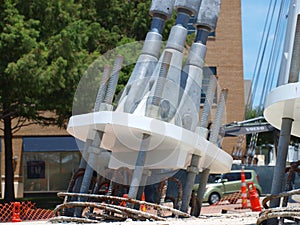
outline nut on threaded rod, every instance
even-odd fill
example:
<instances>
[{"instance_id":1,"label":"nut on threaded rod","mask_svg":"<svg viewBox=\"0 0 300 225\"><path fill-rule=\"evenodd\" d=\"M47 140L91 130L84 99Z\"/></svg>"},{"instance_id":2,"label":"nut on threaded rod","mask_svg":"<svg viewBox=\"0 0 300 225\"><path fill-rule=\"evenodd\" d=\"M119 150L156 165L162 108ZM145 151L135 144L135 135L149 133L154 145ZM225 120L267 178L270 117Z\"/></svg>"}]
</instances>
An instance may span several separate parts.
<instances>
[{"instance_id":1,"label":"nut on threaded rod","mask_svg":"<svg viewBox=\"0 0 300 225\"><path fill-rule=\"evenodd\" d=\"M165 77L166 79L170 67L170 63L172 58L172 53L167 51L166 51L162 60L162 62L159 73L159 78L157 81L155 88L154 96L152 101L152 105L153 104L157 106L159 105L160 101L163 91L165 81Z\"/></svg>"},{"instance_id":2,"label":"nut on threaded rod","mask_svg":"<svg viewBox=\"0 0 300 225\"><path fill-rule=\"evenodd\" d=\"M162 99L162 96L164 88L164 83L165 85L167 75L170 67L170 63L172 58L172 53L167 51L166 50L162 59L161 66L159 71L159 75L157 79L153 96L148 98L148 102L146 108L146 116L154 118L157 118L158 116L159 107Z\"/></svg>"}]
</instances>

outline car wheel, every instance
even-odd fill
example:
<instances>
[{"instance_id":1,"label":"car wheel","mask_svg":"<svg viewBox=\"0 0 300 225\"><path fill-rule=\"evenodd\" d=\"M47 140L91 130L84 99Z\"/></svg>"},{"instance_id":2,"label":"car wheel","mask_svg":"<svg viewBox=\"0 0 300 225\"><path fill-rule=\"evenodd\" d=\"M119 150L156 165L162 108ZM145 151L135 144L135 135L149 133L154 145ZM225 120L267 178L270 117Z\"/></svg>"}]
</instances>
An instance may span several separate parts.
<instances>
[{"instance_id":1,"label":"car wheel","mask_svg":"<svg viewBox=\"0 0 300 225\"><path fill-rule=\"evenodd\" d=\"M210 205L215 204L220 201L220 195L218 193L214 192L215 193L211 193L209 197L208 201Z\"/></svg>"}]
</instances>

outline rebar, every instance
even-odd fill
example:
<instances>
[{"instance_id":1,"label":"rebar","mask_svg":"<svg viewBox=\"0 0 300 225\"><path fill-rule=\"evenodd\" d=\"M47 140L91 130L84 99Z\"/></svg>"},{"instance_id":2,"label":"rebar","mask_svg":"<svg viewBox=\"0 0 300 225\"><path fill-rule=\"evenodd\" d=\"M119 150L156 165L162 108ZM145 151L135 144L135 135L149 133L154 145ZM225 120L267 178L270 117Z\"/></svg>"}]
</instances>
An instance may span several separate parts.
<instances>
[{"instance_id":1,"label":"rebar","mask_svg":"<svg viewBox=\"0 0 300 225\"><path fill-rule=\"evenodd\" d=\"M158 106L159 106L163 91L165 82L166 82L166 78L170 67L170 63L172 58L172 53L167 51L166 50L162 59L161 66L159 72L159 76L156 83L155 88L154 95L151 104Z\"/></svg>"},{"instance_id":2,"label":"rebar","mask_svg":"<svg viewBox=\"0 0 300 225\"><path fill-rule=\"evenodd\" d=\"M246 165L249 165L249 157L251 160L251 166L253 163L253 161L255 153L256 145L257 145L258 133L252 133L250 141L249 148L247 152L246 163Z\"/></svg>"},{"instance_id":3,"label":"rebar","mask_svg":"<svg viewBox=\"0 0 300 225\"><path fill-rule=\"evenodd\" d=\"M293 182L295 178L295 173L298 172L299 174L299 170L298 166L300 165L300 159L299 161L292 163L291 166L288 170L286 169L287 173L288 171L288 175L286 179L285 190L285 191L289 191L293 189ZM286 207L288 202L289 196L285 196L283 197L282 206L285 207Z\"/></svg>"},{"instance_id":4,"label":"rebar","mask_svg":"<svg viewBox=\"0 0 300 225\"><path fill-rule=\"evenodd\" d=\"M158 221L163 221L167 220L161 217L148 213L133 209L122 206L119 206L105 203L85 202L70 202L60 205L58 205L54 210L55 214L57 214L59 210L66 208L79 207L91 207L101 209L107 211L118 213L124 216L125 219L132 217L131 214L133 214L134 219L136 214L140 220L151 219Z\"/></svg>"},{"instance_id":5,"label":"rebar","mask_svg":"<svg viewBox=\"0 0 300 225\"><path fill-rule=\"evenodd\" d=\"M106 65L104 68L104 70L103 75L101 79L100 84L97 95L94 107L94 112L96 112L100 110L100 105L103 101L105 97L108 83L109 79L109 76L111 72L112 67L110 65Z\"/></svg>"},{"instance_id":6,"label":"rebar","mask_svg":"<svg viewBox=\"0 0 300 225\"><path fill-rule=\"evenodd\" d=\"M300 189L284 192L277 194L269 194L263 199L262 204L265 209L261 212L260 216L257 221L257 224L261 224L266 220L267 220L267 224L273 223L274 224L278 223L277 217L278 218L279 217L281 221L284 218L292 219L296 219L300 217L300 211L298 212L297 213L298 207L296 211L293 207L281 207L269 208L268 204L267 203L275 200L275 199L280 201L280 198L291 197L289 196L295 195L299 195L300 193Z\"/></svg>"},{"instance_id":7,"label":"rebar","mask_svg":"<svg viewBox=\"0 0 300 225\"><path fill-rule=\"evenodd\" d=\"M116 201L120 201L127 202L135 204L142 204L151 207L153 207L153 209L157 210L159 209L168 211L176 215L187 218L191 216L190 215L179 210L166 206L162 206L157 204L144 201L136 200L136 199L120 197L116 196L112 196L100 195L90 194L70 193L64 192L61 192L57 193L57 195L58 197L63 198L66 196L71 196L80 197L98 200L103 201L107 200ZM59 210L58 209L54 211L56 212L55 213ZM81 202L74 202L77 203L83 203ZM138 211L139 213L141 212L139 211Z\"/></svg>"},{"instance_id":8,"label":"rebar","mask_svg":"<svg viewBox=\"0 0 300 225\"><path fill-rule=\"evenodd\" d=\"M291 207L285 208L279 207L277 208L269 209L262 212L260 216L257 220L257 223L255 224L259 225L262 224L266 220L275 219L279 217L282 218L287 218L291 220L297 221L299 222L300 213L300 209L297 207Z\"/></svg>"},{"instance_id":9,"label":"rebar","mask_svg":"<svg viewBox=\"0 0 300 225\"><path fill-rule=\"evenodd\" d=\"M96 112L100 110L100 106L101 104L104 100L107 90L108 81L109 77L112 67L108 65L107 64L104 68L103 75L101 79L97 95L96 100L94 106L94 112ZM87 138L86 143L85 141L84 149L82 153L83 156L82 156L79 167L85 169L87 165L87 161L89 157L89 153L88 150L93 143L94 140ZM81 187L82 183L83 176L81 176L75 181L74 188L73 192L79 192ZM97 138L95 134L95 136L94 139Z\"/></svg>"},{"instance_id":10,"label":"rebar","mask_svg":"<svg viewBox=\"0 0 300 225\"><path fill-rule=\"evenodd\" d=\"M123 58L121 55L117 55L115 60L114 64L107 88L107 91L104 100L104 102L108 104L112 104L118 81L119 77L123 62Z\"/></svg>"},{"instance_id":11,"label":"rebar","mask_svg":"<svg viewBox=\"0 0 300 225\"><path fill-rule=\"evenodd\" d=\"M228 89L224 89L221 91L219 103L218 104L217 109L212 125L211 133L210 136L209 141L216 145L218 145L219 130L220 130L221 125L223 116L225 109L226 100L228 92Z\"/></svg>"},{"instance_id":12,"label":"rebar","mask_svg":"<svg viewBox=\"0 0 300 225\"><path fill-rule=\"evenodd\" d=\"M215 94L215 92L217 85L217 80L215 76L211 74L208 87L205 100L204 107L203 105L203 110L200 122L200 127L205 128L207 128L209 121L209 117Z\"/></svg>"},{"instance_id":13,"label":"rebar","mask_svg":"<svg viewBox=\"0 0 300 225\"><path fill-rule=\"evenodd\" d=\"M187 170L188 171L187 175L186 182L183 192L183 200L182 204L181 209L183 212L187 212L188 210L189 205L193 188L193 184L194 186L196 176L199 172L198 165L200 160L200 156L193 154L192 157L190 165Z\"/></svg>"},{"instance_id":14,"label":"rebar","mask_svg":"<svg viewBox=\"0 0 300 225\"><path fill-rule=\"evenodd\" d=\"M201 204L202 204L198 197L196 196L194 191L193 190L191 197L191 203L192 201L190 215L193 216L198 217L200 215L201 209Z\"/></svg>"},{"instance_id":15,"label":"rebar","mask_svg":"<svg viewBox=\"0 0 300 225\"><path fill-rule=\"evenodd\" d=\"M182 184L180 180L174 177L170 177L168 178L169 182L172 181L176 183L177 185L178 190L178 194L176 203L174 207L176 209L180 209L182 204L183 188Z\"/></svg>"},{"instance_id":16,"label":"rebar","mask_svg":"<svg viewBox=\"0 0 300 225\"><path fill-rule=\"evenodd\" d=\"M165 201L167 191L168 185L168 179L164 179L166 180L161 181L159 186L160 200L160 205L162 205ZM158 212L159 217L160 216L162 215L160 209Z\"/></svg>"},{"instance_id":17,"label":"rebar","mask_svg":"<svg viewBox=\"0 0 300 225\"><path fill-rule=\"evenodd\" d=\"M95 153L94 150L95 148L99 150L99 155L101 151L101 149L99 148L103 134L103 132L97 131L97 134L96 134L92 144L89 148L88 150L89 152L88 164L86 166L80 189L80 193L87 193L92 179L93 173L94 172L93 165L95 165L95 162L97 158ZM82 212L79 207L78 209L75 209L75 213L73 214L77 217L80 217L82 213ZM84 199L79 199L81 198L77 199L80 201L84 201Z\"/></svg>"},{"instance_id":18,"label":"rebar","mask_svg":"<svg viewBox=\"0 0 300 225\"><path fill-rule=\"evenodd\" d=\"M80 184L81 186L82 178L84 174L85 169L84 168L80 168L75 172L74 172L68 185L67 192L75 192L75 193L79 191L79 190L77 191L73 189L75 189L74 187L76 186L76 182L78 182L79 182L79 177L80 178L81 178ZM64 200L64 202L66 202L70 200L67 196L66 196ZM78 185L80 188L79 183L78 184Z\"/></svg>"},{"instance_id":19,"label":"rebar","mask_svg":"<svg viewBox=\"0 0 300 225\"><path fill-rule=\"evenodd\" d=\"M267 194L265 198L263 199L262 204L265 209L269 209L269 206L266 204L270 201L274 199L278 199L284 197L300 194L300 189L294 189L296 190L292 190L290 191L284 192L277 194Z\"/></svg>"},{"instance_id":20,"label":"rebar","mask_svg":"<svg viewBox=\"0 0 300 225\"><path fill-rule=\"evenodd\" d=\"M141 145L136 162L135 168L133 174L131 183L128 195L129 198L136 198L140 184L143 173L144 168L146 159L146 155L148 148L148 147L150 140L150 135L146 134L143 134L142 141ZM132 207L134 205L128 205Z\"/></svg>"}]
</instances>

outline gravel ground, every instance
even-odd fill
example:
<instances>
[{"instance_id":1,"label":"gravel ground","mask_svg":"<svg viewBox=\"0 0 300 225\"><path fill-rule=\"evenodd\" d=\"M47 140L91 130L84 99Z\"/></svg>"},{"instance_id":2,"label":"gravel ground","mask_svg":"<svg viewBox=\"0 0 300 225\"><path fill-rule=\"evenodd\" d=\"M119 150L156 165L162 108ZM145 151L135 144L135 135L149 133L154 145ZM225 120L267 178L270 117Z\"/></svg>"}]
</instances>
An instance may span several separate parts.
<instances>
[{"instance_id":1,"label":"gravel ground","mask_svg":"<svg viewBox=\"0 0 300 225\"><path fill-rule=\"evenodd\" d=\"M164 221L133 221L129 219L124 222L100 222L97 224L118 225L140 225L138 224L147 225L197 225L201 224L206 225L228 225L255 225L257 220L259 216L259 212L252 212L250 208L246 209L240 209L241 205L239 202L236 204L225 204L214 206L203 205L202 211L200 216L196 218L194 217L186 219L179 219L171 218ZM63 223L51 223L47 221L24 221L17 224L26 225L51 224L56 225L60 225ZM292 203L288 204L300 208L300 196L293 196ZM7 225L12 224L16 225L16 223L4 223ZM70 224L77 224L75 223L67 223ZM92 225L90 224L84 224L87 225Z\"/></svg>"},{"instance_id":2,"label":"gravel ground","mask_svg":"<svg viewBox=\"0 0 300 225\"><path fill-rule=\"evenodd\" d=\"M212 224L216 225L235 224L244 224L246 225L255 224L258 217L259 212L253 212L249 209L238 210L234 209L239 205L226 204L221 206L205 206L202 208L202 212L200 216L196 218L194 217L182 219L169 218L165 221L133 221L129 219L124 222L100 222L97 224L118 225L137 225L141 224L146 225L187 225ZM51 223L47 221L24 221L17 224L30 225L47 224L60 225L63 223ZM12 224L16 225L16 223L4 223L7 224ZM221 213L222 210L227 213ZM75 223L67 223L70 224L77 224ZM92 225L90 224L85 224L86 225Z\"/></svg>"},{"instance_id":3,"label":"gravel ground","mask_svg":"<svg viewBox=\"0 0 300 225\"><path fill-rule=\"evenodd\" d=\"M168 219L165 221L153 221L155 222L147 221L136 221L128 220L124 222L109 222L111 223L103 222L97 224L120 225L140 225L138 224L147 225L200 225L198 224L209 225L213 224L216 225L226 225L226 224L230 225L235 224L239 225L245 224L250 225L255 224L258 217L258 213L241 213L237 214L215 215L204 215L197 218L181 219ZM17 224L28 225L32 225L45 224L52 225L50 224L56 225L60 225L63 223L56 223L54 224L47 221L32 221L28 222L24 221ZM15 223L5 223L6 225L11 224L17 225ZM75 223L67 223L70 224L77 224ZM84 224L87 225L93 225L91 224Z\"/></svg>"}]
</instances>

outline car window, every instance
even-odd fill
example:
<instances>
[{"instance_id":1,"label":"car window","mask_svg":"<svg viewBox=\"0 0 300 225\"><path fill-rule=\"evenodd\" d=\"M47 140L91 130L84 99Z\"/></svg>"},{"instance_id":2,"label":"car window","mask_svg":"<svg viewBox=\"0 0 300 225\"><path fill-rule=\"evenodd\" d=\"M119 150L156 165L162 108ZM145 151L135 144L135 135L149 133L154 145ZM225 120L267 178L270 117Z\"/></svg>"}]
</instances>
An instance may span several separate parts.
<instances>
[{"instance_id":1,"label":"car window","mask_svg":"<svg viewBox=\"0 0 300 225\"><path fill-rule=\"evenodd\" d=\"M247 179L251 179L251 174L252 176L251 172L245 172L245 178Z\"/></svg>"},{"instance_id":2,"label":"car window","mask_svg":"<svg viewBox=\"0 0 300 225\"><path fill-rule=\"evenodd\" d=\"M241 173L239 172L230 172L232 173L227 173L222 175L222 179L227 179L229 181L240 181L241 179ZM252 176L251 172L245 172L245 178L247 179L251 179L251 174Z\"/></svg>"},{"instance_id":3,"label":"car window","mask_svg":"<svg viewBox=\"0 0 300 225\"><path fill-rule=\"evenodd\" d=\"M208 180L207 184L208 183L214 183L218 182L219 178L220 180L221 174L210 174Z\"/></svg>"},{"instance_id":4,"label":"car window","mask_svg":"<svg viewBox=\"0 0 300 225\"><path fill-rule=\"evenodd\" d=\"M233 172L235 173L231 173L223 174L222 180L223 179L227 179L229 181L236 181L241 179L240 173L237 173Z\"/></svg>"}]
</instances>

